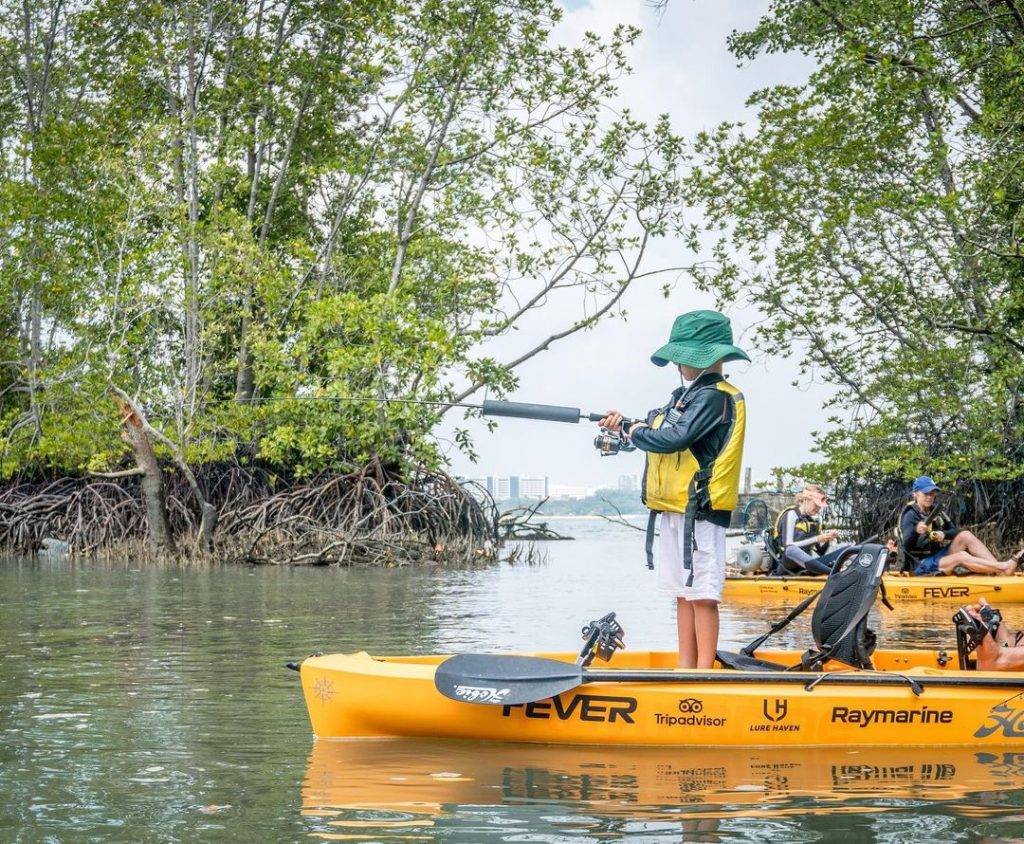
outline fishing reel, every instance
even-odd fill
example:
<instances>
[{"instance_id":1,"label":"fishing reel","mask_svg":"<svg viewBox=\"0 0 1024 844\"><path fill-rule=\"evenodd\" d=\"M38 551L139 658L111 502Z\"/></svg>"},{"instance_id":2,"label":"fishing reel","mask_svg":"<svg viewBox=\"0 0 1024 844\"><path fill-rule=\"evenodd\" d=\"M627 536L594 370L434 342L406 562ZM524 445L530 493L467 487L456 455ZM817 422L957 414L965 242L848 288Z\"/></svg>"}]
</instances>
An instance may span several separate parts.
<instances>
[{"instance_id":1,"label":"fishing reel","mask_svg":"<svg viewBox=\"0 0 1024 844\"><path fill-rule=\"evenodd\" d=\"M621 451L626 452L634 451L635 447L627 440L623 438L621 434L601 429L601 433L594 439L594 446L602 456L613 456Z\"/></svg>"},{"instance_id":2,"label":"fishing reel","mask_svg":"<svg viewBox=\"0 0 1024 844\"><path fill-rule=\"evenodd\" d=\"M584 626L582 630L582 635L585 642L577 659L577 665L589 666L595 657L607 662L617 649L624 648L624 630L616 620L615 612L611 612L603 617Z\"/></svg>"},{"instance_id":3,"label":"fishing reel","mask_svg":"<svg viewBox=\"0 0 1024 844\"><path fill-rule=\"evenodd\" d=\"M971 667L969 657L981 644L986 635L991 635L994 641L1002 620L1001 612L985 603L980 610L981 619L980 621L968 612L967 608L963 607L959 608L952 618L955 626L960 670L967 670Z\"/></svg>"}]
</instances>

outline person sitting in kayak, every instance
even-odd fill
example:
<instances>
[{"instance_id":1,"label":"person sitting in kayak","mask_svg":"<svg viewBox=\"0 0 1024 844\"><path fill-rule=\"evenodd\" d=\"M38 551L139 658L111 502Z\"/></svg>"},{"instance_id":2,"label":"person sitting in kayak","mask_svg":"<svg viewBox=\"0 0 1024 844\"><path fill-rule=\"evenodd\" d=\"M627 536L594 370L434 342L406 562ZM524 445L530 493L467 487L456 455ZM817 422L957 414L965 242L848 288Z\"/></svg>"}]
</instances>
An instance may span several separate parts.
<instances>
[{"instance_id":1,"label":"person sitting in kayak","mask_svg":"<svg viewBox=\"0 0 1024 844\"><path fill-rule=\"evenodd\" d=\"M726 555L726 530L737 505L746 416L743 394L726 381L721 371L725 362L750 358L734 344L729 319L719 312L703 310L684 314L675 319L668 343L650 357L656 365L676 364L682 382L665 405L650 412L646 420L624 424L620 412L611 409L599 423L606 430L620 433L648 455L642 485L644 503L651 511L648 527L648 566L653 568L652 551L654 520L661 513L658 576L660 588L675 597L680 667L713 668L719 631L718 607L724 590Z\"/></svg>"},{"instance_id":2,"label":"person sitting in kayak","mask_svg":"<svg viewBox=\"0 0 1024 844\"><path fill-rule=\"evenodd\" d=\"M773 538L780 552L778 568L775 573L781 575L827 575L847 546L829 551L830 545L839 537L836 530L822 531L820 518L828 504L828 496L818 484L808 484L796 495L795 503L781 512L776 520Z\"/></svg>"},{"instance_id":3,"label":"person sitting in kayak","mask_svg":"<svg viewBox=\"0 0 1024 844\"><path fill-rule=\"evenodd\" d=\"M914 565L913 574L917 576L965 573L992 575L1011 575L1024 558L1024 550L1001 562L972 532L959 528L947 517L935 511L935 500L939 488L929 476L920 476L913 482L910 500L903 509L898 526L903 553Z\"/></svg>"}]
</instances>

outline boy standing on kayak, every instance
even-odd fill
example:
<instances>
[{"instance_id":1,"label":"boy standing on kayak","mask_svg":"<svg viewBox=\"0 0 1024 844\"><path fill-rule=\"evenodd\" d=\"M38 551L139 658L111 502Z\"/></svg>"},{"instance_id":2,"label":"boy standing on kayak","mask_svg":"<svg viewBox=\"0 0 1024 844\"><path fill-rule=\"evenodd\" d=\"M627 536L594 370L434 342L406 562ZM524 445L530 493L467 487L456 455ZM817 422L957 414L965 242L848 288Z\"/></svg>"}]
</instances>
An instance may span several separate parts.
<instances>
[{"instance_id":1,"label":"boy standing on kayak","mask_svg":"<svg viewBox=\"0 0 1024 844\"><path fill-rule=\"evenodd\" d=\"M723 363L750 358L734 344L729 318L715 311L702 310L683 314L675 320L668 342L650 357L657 366L676 364L683 384L673 392L668 403L650 412L646 420L625 424L619 411L609 411L599 424L606 429L620 432L636 447L648 453L643 482L643 501L651 510L647 543L648 567L653 567L651 548L656 514L662 513L658 572L659 586L676 598L680 667L713 668L719 632L718 608L724 588L726 556L726 531L738 499L746 416L743 394L724 379Z\"/></svg>"}]
</instances>

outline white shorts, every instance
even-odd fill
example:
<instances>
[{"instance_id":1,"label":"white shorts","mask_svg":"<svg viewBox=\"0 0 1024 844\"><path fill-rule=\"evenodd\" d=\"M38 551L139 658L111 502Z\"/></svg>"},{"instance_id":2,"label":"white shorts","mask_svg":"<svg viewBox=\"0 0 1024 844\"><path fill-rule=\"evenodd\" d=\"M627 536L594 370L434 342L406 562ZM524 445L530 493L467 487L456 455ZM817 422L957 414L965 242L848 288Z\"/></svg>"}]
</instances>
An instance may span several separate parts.
<instances>
[{"instance_id":1,"label":"white shorts","mask_svg":"<svg viewBox=\"0 0 1024 844\"><path fill-rule=\"evenodd\" d=\"M693 579L690 587L685 586L689 574L683 569L683 535L684 513L662 513L659 518L660 548L658 563L658 580L660 589L677 597L689 600L708 600L721 602L724 586L726 563L726 529L708 521L698 520L694 522L694 544L692 556Z\"/></svg>"}]
</instances>

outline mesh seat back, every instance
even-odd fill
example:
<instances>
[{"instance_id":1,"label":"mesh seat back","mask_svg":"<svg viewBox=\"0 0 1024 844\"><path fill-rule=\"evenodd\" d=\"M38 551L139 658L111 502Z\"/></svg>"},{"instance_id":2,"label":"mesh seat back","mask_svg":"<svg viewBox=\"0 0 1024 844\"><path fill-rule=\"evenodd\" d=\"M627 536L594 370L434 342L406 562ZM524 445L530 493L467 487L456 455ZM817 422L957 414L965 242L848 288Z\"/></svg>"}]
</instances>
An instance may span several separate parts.
<instances>
[{"instance_id":1,"label":"mesh seat back","mask_svg":"<svg viewBox=\"0 0 1024 844\"><path fill-rule=\"evenodd\" d=\"M818 654L858 668L873 668L870 658L875 646L875 635L867 626L867 616L876 599L888 556L885 546L870 543L849 548L836 563L823 588L812 616L811 626L812 634Z\"/></svg>"}]
</instances>

